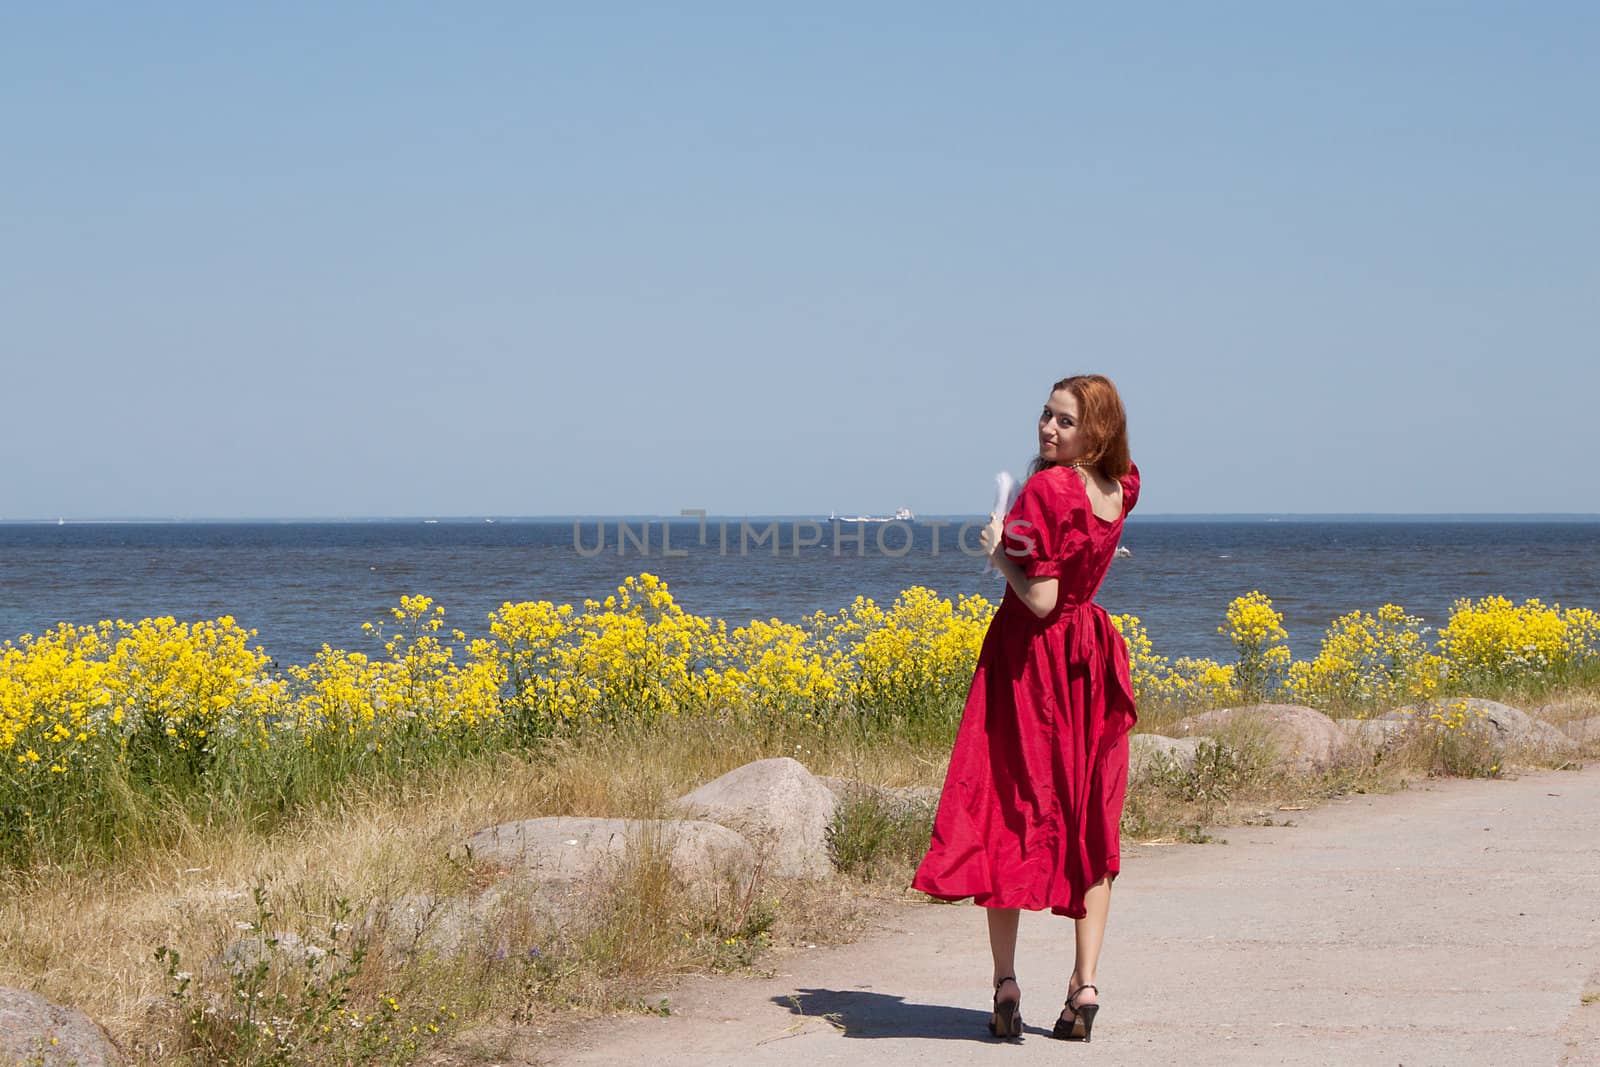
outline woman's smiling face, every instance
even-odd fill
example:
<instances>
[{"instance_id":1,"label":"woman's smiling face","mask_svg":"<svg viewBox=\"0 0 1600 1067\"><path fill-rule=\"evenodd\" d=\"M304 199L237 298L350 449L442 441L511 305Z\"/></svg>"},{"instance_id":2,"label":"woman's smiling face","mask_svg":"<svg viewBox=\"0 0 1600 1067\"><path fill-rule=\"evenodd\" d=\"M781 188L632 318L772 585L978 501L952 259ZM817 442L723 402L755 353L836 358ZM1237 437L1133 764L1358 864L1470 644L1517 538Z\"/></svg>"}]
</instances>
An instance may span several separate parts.
<instances>
[{"instance_id":1,"label":"woman's smiling face","mask_svg":"<svg viewBox=\"0 0 1600 1067\"><path fill-rule=\"evenodd\" d=\"M1070 390L1053 391L1040 416L1038 431L1040 460L1046 463L1068 463L1083 454L1088 443L1079 424L1079 400Z\"/></svg>"}]
</instances>

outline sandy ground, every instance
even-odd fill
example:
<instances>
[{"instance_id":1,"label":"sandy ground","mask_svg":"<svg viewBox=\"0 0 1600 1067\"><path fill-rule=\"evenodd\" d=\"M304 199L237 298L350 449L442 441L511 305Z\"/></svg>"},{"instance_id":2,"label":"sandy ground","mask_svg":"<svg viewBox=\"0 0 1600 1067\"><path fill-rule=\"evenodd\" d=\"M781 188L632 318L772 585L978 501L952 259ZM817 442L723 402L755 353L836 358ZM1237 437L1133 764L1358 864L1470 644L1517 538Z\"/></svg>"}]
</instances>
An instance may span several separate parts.
<instances>
[{"instance_id":1,"label":"sandy ground","mask_svg":"<svg viewBox=\"0 0 1600 1067\"><path fill-rule=\"evenodd\" d=\"M1600 1065L1600 766L1584 771L1534 773L1513 780L1430 782L1393 795L1347 798L1307 812L1281 813L1295 825L1226 830L1224 844L1144 849L1128 857L1117 885L1100 979L1102 1009L1092 1044L1058 1042L1048 1036L1071 964L1071 921L1043 915L1024 915L1018 965L1027 1031L1020 1043L998 1043L986 1035L990 969L981 913L970 905L907 905L885 913L882 931L852 946L783 955L771 979L696 979L665 989L673 1014L604 1020L542 1047L535 1062L580 1065L808 1065L855 1062L916 1065L1003 1063L1190 1064Z\"/></svg>"}]
</instances>

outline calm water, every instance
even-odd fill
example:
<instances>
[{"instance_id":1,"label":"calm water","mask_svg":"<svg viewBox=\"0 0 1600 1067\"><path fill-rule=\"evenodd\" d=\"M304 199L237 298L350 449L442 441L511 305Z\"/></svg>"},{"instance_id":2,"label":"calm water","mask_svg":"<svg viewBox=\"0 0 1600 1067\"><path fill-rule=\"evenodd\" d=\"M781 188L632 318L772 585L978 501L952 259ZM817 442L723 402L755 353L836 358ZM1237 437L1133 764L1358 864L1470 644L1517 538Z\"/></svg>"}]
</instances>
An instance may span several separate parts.
<instances>
[{"instance_id":1,"label":"calm water","mask_svg":"<svg viewBox=\"0 0 1600 1067\"><path fill-rule=\"evenodd\" d=\"M879 552L876 526L843 528L866 530L864 556L848 543L836 555L826 523L818 543L793 554L794 520L778 520L779 556L763 543L740 555L738 520L729 520L725 552L713 519L702 547L694 522L672 523L671 546L685 556L662 556L660 521L651 524L646 551L630 539L619 555L616 520L605 522L605 550L588 557L576 551L571 521L501 519L497 521L270 523L0 525L0 640L60 623L170 615L189 620L228 614L260 632L260 640L281 664L307 661L323 643L353 649L371 646L359 624L381 618L402 594L427 593L446 608L449 624L482 633L486 615L505 601L601 599L627 576L646 570L664 577L684 610L742 623L753 617L795 620L818 609L834 611L863 594L886 604L904 587L921 584L948 595L979 592L998 600L1003 585L953 546L957 527L941 528L937 554L928 522L913 523L914 542L901 556ZM1224 656L1229 648L1216 631L1230 598L1261 589L1285 615L1296 656L1310 656L1323 628L1340 613L1395 602L1437 625L1457 597L1497 594L1600 609L1600 522L1252 521L1178 521L1135 517L1125 527L1123 543L1134 555L1115 561L1098 598L1109 611L1139 614L1163 654ZM579 530L585 550L594 550L600 527L591 519ZM887 529L884 544L893 552L903 544L899 531Z\"/></svg>"}]
</instances>

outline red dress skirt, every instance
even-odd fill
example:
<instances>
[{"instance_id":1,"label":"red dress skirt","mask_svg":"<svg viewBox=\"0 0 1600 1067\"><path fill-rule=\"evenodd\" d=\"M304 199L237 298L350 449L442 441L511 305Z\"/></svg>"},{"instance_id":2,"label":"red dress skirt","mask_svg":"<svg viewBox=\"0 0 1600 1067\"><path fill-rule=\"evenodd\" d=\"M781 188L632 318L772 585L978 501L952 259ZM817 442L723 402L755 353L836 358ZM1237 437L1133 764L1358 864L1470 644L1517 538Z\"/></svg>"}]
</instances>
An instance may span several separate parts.
<instances>
[{"instance_id":1,"label":"red dress skirt","mask_svg":"<svg viewBox=\"0 0 1600 1067\"><path fill-rule=\"evenodd\" d=\"M1092 601L1113 558L1126 517L1140 493L1137 466L1121 478L1124 513L1110 522L1094 515L1083 481L1073 468L1052 466L1031 476L1005 520L1007 550L1030 576L1056 576L1059 581L1058 603L1045 618L1036 617L1008 587L982 645L936 814L930 846L912 881L912 887L946 901L971 897L982 907L1044 909L1075 918L1085 915L1083 897L1090 885L1120 871L1119 827L1128 772L1128 734L1136 719L1126 645L1104 610Z\"/></svg>"}]
</instances>

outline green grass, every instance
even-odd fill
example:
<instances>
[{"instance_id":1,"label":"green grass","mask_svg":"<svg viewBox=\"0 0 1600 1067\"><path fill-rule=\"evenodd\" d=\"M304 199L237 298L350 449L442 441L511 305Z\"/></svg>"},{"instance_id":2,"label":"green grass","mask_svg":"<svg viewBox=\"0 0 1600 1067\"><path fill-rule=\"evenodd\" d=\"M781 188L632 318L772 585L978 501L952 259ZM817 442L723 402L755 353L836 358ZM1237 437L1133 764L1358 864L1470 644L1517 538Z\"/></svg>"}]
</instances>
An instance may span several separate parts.
<instances>
[{"instance_id":1,"label":"green grass","mask_svg":"<svg viewBox=\"0 0 1600 1067\"><path fill-rule=\"evenodd\" d=\"M897 879L904 885L929 845L935 805L923 801L898 798L869 787L855 790L838 804L828 830L828 847L835 867L845 874L864 879Z\"/></svg>"}]
</instances>

